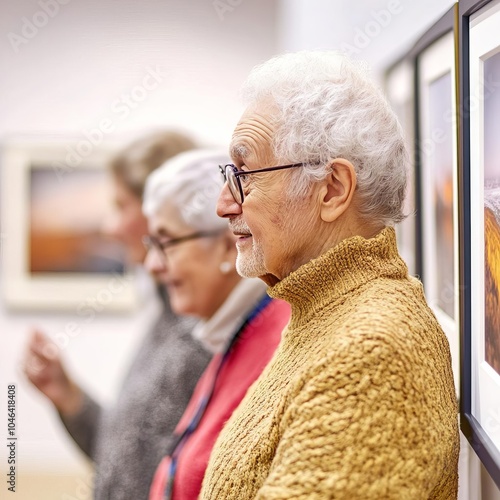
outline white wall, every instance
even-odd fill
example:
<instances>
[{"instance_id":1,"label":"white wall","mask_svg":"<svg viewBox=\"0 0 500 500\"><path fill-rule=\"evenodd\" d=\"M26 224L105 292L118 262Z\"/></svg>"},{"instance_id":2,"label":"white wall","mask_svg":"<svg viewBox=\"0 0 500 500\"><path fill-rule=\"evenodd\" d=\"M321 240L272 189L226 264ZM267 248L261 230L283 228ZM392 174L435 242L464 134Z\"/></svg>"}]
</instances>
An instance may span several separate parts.
<instances>
[{"instance_id":1,"label":"white wall","mask_svg":"<svg viewBox=\"0 0 500 500\"><path fill-rule=\"evenodd\" d=\"M53 0L25 0L18 2L2 2L0 20L0 64L2 77L0 81L0 135L8 133L49 132L80 133L85 129L96 127L102 118L109 117L115 125L117 132L134 131L157 125L183 125L204 140L221 142L226 139L240 112L237 93L240 84L251 67L275 53L275 2L262 0L247 1L230 11L223 12L223 18L210 0L104 0L61 0L59 12L29 40L25 43L17 43L14 35L22 35L23 17L33 20L33 16L41 10L39 3ZM130 94L136 86L140 85L148 70L160 66L164 73L157 88L148 92L143 102L132 102L134 107L126 118L123 106L113 112L113 104L123 93Z\"/></svg>"},{"instance_id":2,"label":"white wall","mask_svg":"<svg viewBox=\"0 0 500 500\"><path fill-rule=\"evenodd\" d=\"M364 0L360 1L344 0L282 0L280 14L280 46L283 50L292 51L304 49L331 49L344 50L354 57L367 61L374 70L375 74L379 74L385 67L407 51L410 46L445 12L454 4L454 0Z\"/></svg>"}]
</instances>

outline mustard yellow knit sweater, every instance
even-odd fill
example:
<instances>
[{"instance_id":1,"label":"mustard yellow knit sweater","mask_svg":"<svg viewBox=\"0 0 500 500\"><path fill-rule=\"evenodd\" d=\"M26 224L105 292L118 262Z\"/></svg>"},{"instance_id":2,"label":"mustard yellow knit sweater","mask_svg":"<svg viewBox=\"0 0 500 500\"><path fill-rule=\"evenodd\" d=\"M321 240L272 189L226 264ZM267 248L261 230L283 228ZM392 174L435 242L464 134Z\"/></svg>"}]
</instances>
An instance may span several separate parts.
<instances>
[{"instance_id":1,"label":"mustard yellow knit sweater","mask_svg":"<svg viewBox=\"0 0 500 500\"><path fill-rule=\"evenodd\" d=\"M459 439L456 401L448 342L426 302L420 282L408 276L406 265L398 255L394 229L386 228L373 239L355 237L344 241L333 249L303 266L269 290L270 296L287 300L292 305L292 317L273 359L237 409L218 438L207 469L200 498L217 500L276 499L455 499L457 495Z\"/></svg>"}]
</instances>

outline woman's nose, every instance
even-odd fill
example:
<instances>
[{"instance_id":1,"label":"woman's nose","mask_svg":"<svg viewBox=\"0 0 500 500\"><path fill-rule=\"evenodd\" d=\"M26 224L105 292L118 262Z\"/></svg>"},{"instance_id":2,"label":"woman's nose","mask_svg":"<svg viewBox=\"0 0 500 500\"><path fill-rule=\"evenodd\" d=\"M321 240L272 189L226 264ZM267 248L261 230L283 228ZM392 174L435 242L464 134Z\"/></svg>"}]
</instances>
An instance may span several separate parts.
<instances>
[{"instance_id":1,"label":"woman's nose","mask_svg":"<svg viewBox=\"0 0 500 500\"><path fill-rule=\"evenodd\" d=\"M160 255L160 251L157 249L152 247L148 251L145 258L144 265L147 271L152 274L164 273L167 269L165 257L162 255Z\"/></svg>"}]
</instances>

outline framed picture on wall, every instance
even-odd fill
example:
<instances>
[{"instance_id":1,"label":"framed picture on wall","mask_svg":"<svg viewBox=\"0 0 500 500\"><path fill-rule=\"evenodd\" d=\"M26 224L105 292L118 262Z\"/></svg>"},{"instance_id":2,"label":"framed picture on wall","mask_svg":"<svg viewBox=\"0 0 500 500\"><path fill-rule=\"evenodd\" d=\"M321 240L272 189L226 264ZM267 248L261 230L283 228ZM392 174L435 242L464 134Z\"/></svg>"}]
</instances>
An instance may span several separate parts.
<instances>
[{"instance_id":1,"label":"framed picture on wall","mask_svg":"<svg viewBox=\"0 0 500 500\"><path fill-rule=\"evenodd\" d=\"M79 147L79 143L34 143L20 140L4 144L2 148L2 234L5 235L2 256L2 281L3 297L8 308L16 309L82 310L91 306L97 312L105 310L127 310L135 304L135 292L133 280L125 267L125 255L123 246L102 233L102 224L111 211L111 181L106 166L110 154L101 148Z\"/></svg>"},{"instance_id":2,"label":"framed picture on wall","mask_svg":"<svg viewBox=\"0 0 500 500\"><path fill-rule=\"evenodd\" d=\"M463 281L463 316L461 410L462 430L500 488L500 140L500 21L500 1L490 2L465 2L460 5L462 61L461 85L462 151L461 194L464 200L464 208L461 217L461 243L463 247L460 269Z\"/></svg>"},{"instance_id":3,"label":"framed picture on wall","mask_svg":"<svg viewBox=\"0 0 500 500\"><path fill-rule=\"evenodd\" d=\"M405 58L392 65L387 71L385 77L385 90L388 99L399 120L405 134L406 143L411 160L410 170L408 174L407 191L404 207L404 213L408 215L405 220L396 226L396 231L399 250L401 255L407 264L411 275L420 274L420 262L416 238L417 218L415 190L414 143L414 68L411 60Z\"/></svg>"},{"instance_id":4,"label":"framed picture on wall","mask_svg":"<svg viewBox=\"0 0 500 500\"><path fill-rule=\"evenodd\" d=\"M457 35L456 23L457 7L455 6L423 37L414 50L416 73L417 115L416 146L417 150L418 195L420 215L419 237L421 261L421 275L427 298L448 338L452 355L453 368L457 392L459 385L459 346L460 342L458 257L459 251L458 228L458 148L457 125L457 96L456 89L458 76L456 71Z\"/></svg>"}]
</instances>

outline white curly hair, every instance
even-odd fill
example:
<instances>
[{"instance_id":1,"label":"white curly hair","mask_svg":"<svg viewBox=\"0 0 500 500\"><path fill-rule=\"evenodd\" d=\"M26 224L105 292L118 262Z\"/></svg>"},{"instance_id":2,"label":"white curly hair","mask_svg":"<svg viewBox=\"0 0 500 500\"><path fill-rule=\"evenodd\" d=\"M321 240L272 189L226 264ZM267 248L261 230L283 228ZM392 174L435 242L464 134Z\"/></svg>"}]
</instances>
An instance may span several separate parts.
<instances>
[{"instance_id":1,"label":"white curly hair","mask_svg":"<svg viewBox=\"0 0 500 500\"><path fill-rule=\"evenodd\" d=\"M294 169L294 180L291 184L292 196L303 196L311 184L326 177L332 159L341 158L349 160L354 166L357 176L357 189L360 201L360 215L368 220L392 225L404 219L403 208L409 159L403 132L395 115L381 91L370 79L365 65L352 61L342 54L334 51L303 51L278 56L253 69L242 89L243 100L249 105L271 100L277 110L276 122L277 126L272 145L276 157L289 163L307 162L304 168Z\"/></svg>"},{"instance_id":2,"label":"white curly hair","mask_svg":"<svg viewBox=\"0 0 500 500\"><path fill-rule=\"evenodd\" d=\"M223 230L227 228L227 220L219 218L216 213L216 205L222 186L222 179L218 169L218 164L226 164L230 161L227 154L216 150L196 149L176 155L150 174L146 181L142 207L144 215L149 218L155 215L166 203L175 208L181 222L194 230L201 231Z\"/></svg>"}]
</instances>

